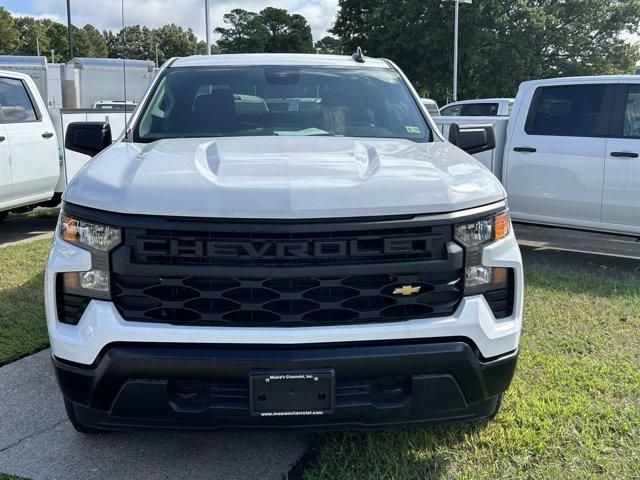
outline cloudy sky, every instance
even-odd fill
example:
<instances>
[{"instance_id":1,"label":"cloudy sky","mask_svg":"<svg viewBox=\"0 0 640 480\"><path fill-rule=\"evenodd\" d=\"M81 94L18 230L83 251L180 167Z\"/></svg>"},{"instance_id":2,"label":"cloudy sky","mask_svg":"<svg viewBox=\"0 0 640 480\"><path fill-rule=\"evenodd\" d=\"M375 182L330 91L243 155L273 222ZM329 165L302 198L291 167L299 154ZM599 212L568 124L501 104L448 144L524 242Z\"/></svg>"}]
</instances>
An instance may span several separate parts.
<instances>
[{"instance_id":1,"label":"cloudy sky","mask_svg":"<svg viewBox=\"0 0 640 480\"><path fill-rule=\"evenodd\" d=\"M175 23L184 27L191 27L198 36L203 39L205 34L204 19L204 0L125 0L125 25L140 24L149 27L155 27L170 23ZM212 28L221 25L223 14L234 8L242 8L253 11L258 11L267 6L275 6L286 9L291 13L298 13L304 15L312 27L314 40L320 39L332 25L337 7L338 0L210 0L211 18ZM101 30L106 29L118 30L121 25L121 0L71 0L72 24L79 26L89 23ZM16 15L27 15L39 17L47 17L66 23L66 0L0 0L0 5Z\"/></svg>"}]
</instances>

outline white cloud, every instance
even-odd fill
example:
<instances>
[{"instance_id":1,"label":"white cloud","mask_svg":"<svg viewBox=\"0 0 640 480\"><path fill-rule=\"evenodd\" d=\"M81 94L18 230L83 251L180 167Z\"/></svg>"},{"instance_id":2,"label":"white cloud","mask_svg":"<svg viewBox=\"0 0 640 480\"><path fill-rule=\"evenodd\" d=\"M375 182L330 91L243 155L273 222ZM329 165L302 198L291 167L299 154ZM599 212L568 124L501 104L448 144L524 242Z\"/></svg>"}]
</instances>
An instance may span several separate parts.
<instances>
[{"instance_id":1,"label":"white cloud","mask_svg":"<svg viewBox=\"0 0 640 480\"><path fill-rule=\"evenodd\" d=\"M14 11L10 11L10 14L15 17L29 17L37 19L46 19L53 20L58 22L62 22L64 20L58 15L45 13L43 14L37 14L18 12Z\"/></svg>"},{"instance_id":2,"label":"white cloud","mask_svg":"<svg viewBox=\"0 0 640 480\"><path fill-rule=\"evenodd\" d=\"M191 27L199 38L205 39L204 0L125 0L125 25L138 24L153 28L169 23L175 23L184 27ZM273 1L265 0L210 0L210 20L212 29L223 24L222 16L234 8L241 8L256 12L268 6L273 6L286 9L291 13L300 13L306 17L311 26L314 40L322 38L333 23L337 7L337 0L281 0L275 6ZM107 29L116 30L121 29L121 0L71 0L72 21L77 27L89 23L101 30ZM31 9L35 14L30 16L42 16L66 22L66 2L59 0L34 0Z\"/></svg>"}]
</instances>

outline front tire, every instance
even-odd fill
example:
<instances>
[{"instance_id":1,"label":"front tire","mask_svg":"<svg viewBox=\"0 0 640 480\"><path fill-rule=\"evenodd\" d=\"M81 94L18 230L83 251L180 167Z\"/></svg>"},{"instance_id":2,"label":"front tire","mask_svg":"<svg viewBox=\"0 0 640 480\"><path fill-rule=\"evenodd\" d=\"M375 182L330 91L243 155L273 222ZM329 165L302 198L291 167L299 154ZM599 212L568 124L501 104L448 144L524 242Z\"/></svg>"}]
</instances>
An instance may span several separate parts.
<instances>
[{"instance_id":1,"label":"front tire","mask_svg":"<svg viewBox=\"0 0 640 480\"><path fill-rule=\"evenodd\" d=\"M67 400L64 400L65 409L69 420L73 427L77 432L85 434L90 434L103 433L106 431L90 427L85 425L79 422L76 415L73 403Z\"/></svg>"}]
</instances>

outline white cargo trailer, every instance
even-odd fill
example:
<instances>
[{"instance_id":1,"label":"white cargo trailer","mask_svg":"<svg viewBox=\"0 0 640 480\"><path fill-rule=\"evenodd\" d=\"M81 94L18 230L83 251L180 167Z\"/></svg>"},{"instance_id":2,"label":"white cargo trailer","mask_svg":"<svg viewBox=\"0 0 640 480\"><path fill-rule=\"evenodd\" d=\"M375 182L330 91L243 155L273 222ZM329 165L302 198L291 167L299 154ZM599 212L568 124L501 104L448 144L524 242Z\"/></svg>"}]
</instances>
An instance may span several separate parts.
<instances>
[{"instance_id":1,"label":"white cargo trailer","mask_svg":"<svg viewBox=\"0 0 640 480\"><path fill-rule=\"evenodd\" d=\"M126 100L139 101L153 79L155 72L154 62L142 60L129 60L105 58L75 58L65 64L64 73L64 108L90 108L95 102L103 100L125 100L125 77L126 79Z\"/></svg>"},{"instance_id":2,"label":"white cargo trailer","mask_svg":"<svg viewBox=\"0 0 640 480\"><path fill-rule=\"evenodd\" d=\"M0 70L13 71L29 75L34 82L39 92L43 99L48 98L47 89L47 64L46 57L28 56L0 55Z\"/></svg>"}]
</instances>

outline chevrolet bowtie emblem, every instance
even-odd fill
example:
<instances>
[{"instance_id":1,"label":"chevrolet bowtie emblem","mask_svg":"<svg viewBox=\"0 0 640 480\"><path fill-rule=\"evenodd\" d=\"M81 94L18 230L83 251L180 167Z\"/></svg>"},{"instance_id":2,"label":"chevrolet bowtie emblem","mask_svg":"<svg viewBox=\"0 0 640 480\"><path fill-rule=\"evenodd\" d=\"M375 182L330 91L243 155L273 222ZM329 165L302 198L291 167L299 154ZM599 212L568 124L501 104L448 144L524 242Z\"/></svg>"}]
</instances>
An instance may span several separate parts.
<instances>
[{"instance_id":1,"label":"chevrolet bowtie emblem","mask_svg":"<svg viewBox=\"0 0 640 480\"><path fill-rule=\"evenodd\" d=\"M397 295L410 296L414 294L419 293L421 290L421 286L404 285L404 286L398 288L394 288L393 295Z\"/></svg>"}]
</instances>

